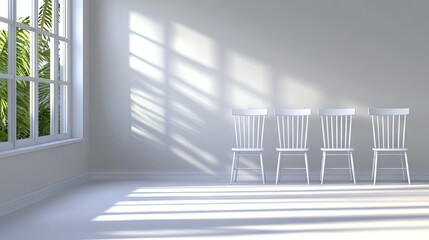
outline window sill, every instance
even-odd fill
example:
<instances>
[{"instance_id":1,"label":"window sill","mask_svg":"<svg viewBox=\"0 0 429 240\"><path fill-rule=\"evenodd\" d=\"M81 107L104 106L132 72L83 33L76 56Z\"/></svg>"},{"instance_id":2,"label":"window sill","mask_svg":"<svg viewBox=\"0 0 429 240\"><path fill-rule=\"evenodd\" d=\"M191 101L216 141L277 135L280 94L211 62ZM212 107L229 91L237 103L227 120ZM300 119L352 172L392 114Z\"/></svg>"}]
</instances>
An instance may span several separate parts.
<instances>
[{"instance_id":1,"label":"window sill","mask_svg":"<svg viewBox=\"0 0 429 240\"><path fill-rule=\"evenodd\" d=\"M8 150L0 152L0 158L10 157L13 156L32 152L61 146L71 144L82 142L86 139L80 138L70 138L72 139L61 140L53 142L45 143L31 146Z\"/></svg>"}]
</instances>

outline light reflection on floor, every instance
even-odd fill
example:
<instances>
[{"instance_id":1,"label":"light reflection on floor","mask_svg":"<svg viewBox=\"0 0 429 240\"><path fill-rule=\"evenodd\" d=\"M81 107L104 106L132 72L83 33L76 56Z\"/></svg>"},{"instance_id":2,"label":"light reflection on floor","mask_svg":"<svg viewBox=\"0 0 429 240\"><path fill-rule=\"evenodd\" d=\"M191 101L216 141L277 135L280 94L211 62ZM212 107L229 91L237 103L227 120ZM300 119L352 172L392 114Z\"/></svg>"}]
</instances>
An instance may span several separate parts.
<instances>
[{"instance_id":1,"label":"light reflection on floor","mask_svg":"<svg viewBox=\"0 0 429 240\"><path fill-rule=\"evenodd\" d=\"M410 186L402 182L397 184L382 184L374 186L369 183L355 185L351 184L299 185L261 185L259 181L251 182L242 182L232 186L225 182L158 182L136 181L92 181L4 217L0 218L0 239L82 240L195 239L295 239L301 240L326 239L348 240L353 239L416 239L427 240L429 235L429 183L415 183Z\"/></svg>"},{"instance_id":2,"label":"light reflection on floor","mask_svg":"<svg viewBox=\"0 0 429 240\"><path fill-rule=\"evenodd\" d=\"M159 239L199 239L203 238L240 239L275 239L279 238L300 239L359 239L363 237L371 239L398 239L405 236L411 236L415 239L426 239L429 226L429 185L398 185L381 185L377 186L363 185L285 186L236 185L232 186L206 186L140 187L128 194L126 200L117 202L103 213L91 220L99 224L108 223L126 224L140 222L142 229L124 231L120 230L100 232L100 237L95 239L121 239L121 240L154 238ZM148 224L156 228L144 227Z\"/></svg>"}]
</instances>

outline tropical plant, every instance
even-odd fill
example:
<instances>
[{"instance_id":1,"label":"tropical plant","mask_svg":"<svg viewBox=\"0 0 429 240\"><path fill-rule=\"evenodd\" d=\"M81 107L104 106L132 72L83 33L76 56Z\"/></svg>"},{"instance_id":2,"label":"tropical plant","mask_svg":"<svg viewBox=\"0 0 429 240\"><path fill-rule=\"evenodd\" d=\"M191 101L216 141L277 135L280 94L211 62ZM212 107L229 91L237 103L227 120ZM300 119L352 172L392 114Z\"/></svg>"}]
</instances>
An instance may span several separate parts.
<instances>
[{"instance_id":1,"label":"tropical plant","mask_svg":"<svg viewBox=\"0 0 429 240\"><path fill-rule=\"evenodd\" d=\"M15 81L16 85L16 139L24 139L30 137L30 81ZM16 29L16 76L30 76L30 57L31 47L30 31L19 28ZM39 136L50 135L50 118L51 114L50 107L50 84L46 83L40 83L36 87L39 92L39 97L38 101L39 105L38 113L39 117ZM51 38L45 35L39 34L38 39L37 53L38 59L38 72L39 78L50 79L51 63ZM6 80L0 80L0 142L4 141L8 141L8 86ZM43 0L43 4L38 8L38 28L51 33L53 28L52 0ZM0 30L0 73L7 73L8 65L8 43L9 37L8 32L4 30ZM30 22L30 16L17 19L17 21L28 26Z\"/></svg>"},{"instance_id":2,"label":"tropical plant","mask_svg":"<svg viewBox=\"0 0 429 240\"><path fill-rule=\"evenodd\" d=\"M8 140L7 127L8 121L8 117L7 92L8 88L7 87L7 81L3 80L0 79L0 142L3 142Z\"/></svg>"}]
</instances>

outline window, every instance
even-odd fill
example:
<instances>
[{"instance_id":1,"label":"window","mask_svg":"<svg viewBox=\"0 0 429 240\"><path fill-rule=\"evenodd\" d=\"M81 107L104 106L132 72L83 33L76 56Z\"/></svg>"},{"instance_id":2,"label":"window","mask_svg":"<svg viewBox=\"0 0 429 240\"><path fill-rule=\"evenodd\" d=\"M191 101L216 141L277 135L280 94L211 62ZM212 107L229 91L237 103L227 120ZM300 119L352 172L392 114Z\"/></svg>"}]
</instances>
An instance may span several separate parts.
<instances>
[{"instance_id":1,"label":"window","mask_svg":"<svg viewBox=\"0 0 429 240\"><path fill-rule=\"evenodd\" d=\"M70 104L69 57L70 37L68 33L68 0L0 0L0 150L11 149L70 138L70 118L69 114Z\"/></svg>"}]
</instances>

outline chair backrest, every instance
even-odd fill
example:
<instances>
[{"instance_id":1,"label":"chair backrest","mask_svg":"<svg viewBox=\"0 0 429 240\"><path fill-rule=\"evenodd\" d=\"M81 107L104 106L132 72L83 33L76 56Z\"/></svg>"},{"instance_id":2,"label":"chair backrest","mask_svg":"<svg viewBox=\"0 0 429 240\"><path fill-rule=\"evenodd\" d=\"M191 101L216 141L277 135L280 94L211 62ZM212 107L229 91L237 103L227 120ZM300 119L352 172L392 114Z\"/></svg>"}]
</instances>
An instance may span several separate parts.
<instances>
[{"instance_id":1,"label":"chair backrest","mask_svg":"<svg viewBox=\"0 0 429 240\"><path fill-rule=\"evenodd\" d=\"M279 142L279 148L296 149L300 149L307 148L308 119L311 114L311 109L275 109L274 114L277 119L277 126Z\"/></svg>"},{"instance_id":2,"label":"chair backrest","mask_svg":"<svg viewBox=\"0 0 429 240\"><path fill-rule=\"evenodd\" d=\"M319 114L321 118L323 141L323 147L325 148L338 149L351 148L351 136L352 122L352 118L355 113L354 107L349 109L319 109Z\"/></svg>"},{"instance_id":3,"label":"chair backrest","mask_svg":"<svg viewBox=\"0 0 429 240\"><path fill-rule=\"evenodd\" d=\"M264 127L265 121L265 117L267 114L267 109L233 109L232 114L234 119L234 123L236 143L236 148L249 149L253 149L262 148L263 144Z\"/></svg>"},{"instance_id":4,"label":"chair backrest","mask_svg":"<svg viewBox=\"0 0 429 240\"><path fill-rule=\"evenodd\" d=\"M373 136L374 144L374 148L394 149L401 148L405 148L406 119L409 114L409 108L369 108L368 112L372 119Z\"/></svg>"}]
</instances>

